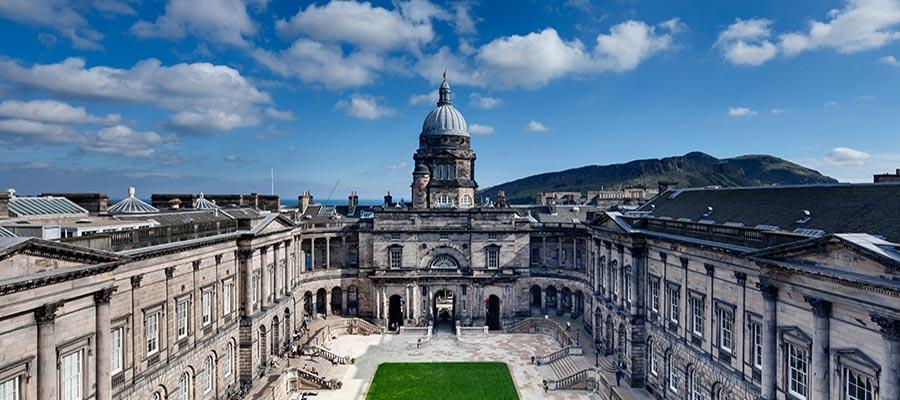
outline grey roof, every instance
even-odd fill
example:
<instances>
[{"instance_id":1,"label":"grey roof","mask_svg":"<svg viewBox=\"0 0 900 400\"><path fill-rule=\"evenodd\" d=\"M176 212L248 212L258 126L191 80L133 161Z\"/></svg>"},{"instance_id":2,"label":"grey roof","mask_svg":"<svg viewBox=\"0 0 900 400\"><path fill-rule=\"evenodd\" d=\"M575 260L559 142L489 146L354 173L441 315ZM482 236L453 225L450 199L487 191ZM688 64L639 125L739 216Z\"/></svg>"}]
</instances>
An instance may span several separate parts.
<instances>
[{"instance_id":1,"label":"grey roof","mask_svg":"<svg viewBox=\"0 0 900 400\"><path fill-rule=\"evenodd\" d=\"M8 230L2 227L0 227L0 238L13 238L17 236Z\"/></svg>"},{"instance_id":2,"label":"grey roof","mask_svg":"<svg viewBox=\"0 0 900 400\"><path fill-rule=\"evenodd\" d=\"M232 217L223 212L215 212L215 210L203 210L188 209L184 210L158 213L151 216L118 216L117 219L126 220L152 220L157 222L162 226L168 226L192 224L219 221L232 221Z\"/></svg>"},{"instance_id":3,"label":"grey roof","mask_svg":"<svg viewBox=\"0 0 900 400\"><path fill-rule=\"evenodd\" d=\"M12 197L9 202L8 208L13 215L21 217L26 216L49 215L72 214L88 214L87 210L79 206L65 197L59 197L50 196L46 197Z\"/></svg>"},{"instance_id":4,"label":"grey roof","mask_svg":"<svg viewBox=\"0 0 900 400\"><path fill-rule=\"evenodd\" d=\"M196 202L195 209L215 209L219 208L216 204L215 202L205 199L204 194L200 192L200 195Z\"/></svg>"},{"instance_id":5,"label":"grey roof","mask_svg":"<svg viewBox=\"0 0 900 400\"><path fill-rule=\"evenodd\" d=\"M107 213L112 214L138 214L159 213L158 209L135 197L135 187L129 187L128 193L128 197L117 203L108 209L107 208Z\"/></svg>"},{"instance_id":6,"label":"grey roof","mask_svg":"<svg viewBox=\"0 0 900 400\"><path fill-rule=\"evenodd\" d=\"M427 115L423 123L422 135L450 135L469 136L465 119L460 112L453 107L450 94L451 90L447 81L445 72L444 80L439 90L440 97L436 107Z\"/></svg>"},{"instance_id":7,"label":"grey roof","mask_svg":"<svg viewBox=\"0 0 900 400\"><path fill-rule=\"evenodd\" d=\"M793 232L799 229L803 232L832 233L867 233L883 237L892 242L900 242L900 184L882 183L878 184L834 184L733 188L709 188L670 190L658 196L641 207L640 211L649 213L654 217L698 221L702 219L712 220L717 224L742 224L749 227L768 227L787 232Z\"/></svg>"}]
</instances>

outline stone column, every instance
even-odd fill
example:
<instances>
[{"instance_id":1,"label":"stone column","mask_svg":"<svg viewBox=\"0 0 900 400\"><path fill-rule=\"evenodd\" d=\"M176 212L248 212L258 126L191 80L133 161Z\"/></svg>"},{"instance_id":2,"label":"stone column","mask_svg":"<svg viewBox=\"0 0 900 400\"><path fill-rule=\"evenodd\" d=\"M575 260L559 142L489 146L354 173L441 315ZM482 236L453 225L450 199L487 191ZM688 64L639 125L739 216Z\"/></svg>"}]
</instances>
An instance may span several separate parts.
<instances>
[{"instance_id":1,"label":"stone column","mask_svg":"<svg viewBox=\"0 0 900 400\"><path fill-rule=\"evenodd\" d=\"M380 311L380 298L379 291L377 288L373 288L374 295L373 299L374 305L374 314L373 319L376 320L380 319L381 312Z\"/></svg>"},{"instance_id":2,"label":"stone column","mask_svg":"<svg viewBox=\"0 0 900 400\"><path fill-rule=\"evenodd\" d=\"M880 394L878 399L896 399L900 398L900 369L900 320L874 314L870 318L879 325L883 339L883 347L886 361L884 371L880 374L879 379Z\"/></svg>"},{"instance_id":3,"label":"stone column","mask_svg":"<svg viewBox=\"0 0 900 400\"><path fill-rule=\"evenodd\" d=\"M238 255L239 272L242 282L240 291L242 299L241 300L243 306L244 316L249 316L253 314L253 306L252 302L253 296L252 289L252 264L250 261L252 258L252 251L247 249L242 249L237 251Z\"/></svg>"},{"instance_id":4,"label":"stone column","mask_svg":"<svg viewBox=\"0 0 900 400\"><path fill-rule=\"evenodd\" d=\"M347 267L347 243L346 237L341 237L341 253L340 257L341 263L341 268L343 268Z\"/></svg>"},{"instance_id":5,"label":"stone column","mask_svg":"<svg viewBox=\"0 0 900 400\"><path fill-rule=\"evenodd\" d=\"M281 286L279 284L279 264L280 260L279 255L279 251L280 249L279 244L274 244L272 247L272 271L271 276L272 298L274 303L280 296L280 290Z\"/></svg>"},{"instance_id":6,"label":"stone column","mask_svg":"<svg viewBox=\"0 0 900 400\"><path fill-rule=\"evenodd\" d=\"M315 256L315 238L313 237L314 238L310 238L310 267L311 271L315 271L316 269Z\"/></svg>"},{"instance_id":7,"label":"stone column","mask_svg":"<svg viewBox=\"0 0 900 400\"><path fill-rule=\"evenodd\" d=\"M775 400L776 396L777 372L777 340L776 336L777 322L777 311L778 287L761 281L758 285L764 299L762 343L763 347L762 362L761 393L762 400Z\"/></svg>"},{"instance_id":8,"label":"stone column","mask_svg":"<svg viewBox=\"0 0 900 400\"><path fill-rule=\"evenodd\" d=\"M543 236L541 242L542 249L541 253L542 259L542 264L541 266L542 268L547 266L547 253L546 240L546 236Z\"/></svg>"},{"instance_id":9,"label":"stone column","mask_svg":"<svg viewBox=\"0 0 900 400\"><path fill-rule=\"evenodd\" d=\"M38 331L37 346L37 396L38 400L56 400L58 392L57 383L57 367L55 327L55 319L58 308L62 306L62 302L47 304L35 310L34 313Z\"/></svg>"},{"instance_id":10,"label":"stone column","mask_svg":"<svg viewBox=\"0 0 900 400\"><path fill-rule=\"evenodd\" d=\"M325 317L331 316L331 291L330 289L326 289L325 304L326 302L325 309Z\"/></svg>"},{"instance_id":11,"label":"stone column","mask_svg":"<svg viewBox=\"0 0 900 400\"><path fill-rule=\"evenodd\" d=\"M330 268L330 263L331 259L330 254L330 237L326 237L325 258L325 268L328 269Z\"/></svg>"},{"instance_id":12,"label":"stone column","mask_svg":"<svg viewBox=\"0 0 900 400\"><path fill-rule=\"evenodd\" d=\"M829 362L830 336L830 320L832 304L830 302L809 296L804 296L805 301L811 305L814 316L814 323L811 358L811 379L812 399L830 399Z\"/></svg>"},{"instance_id":13,"label":"stone column","mask_svg":"<svg viewBox=\"0 0 900 400\"><path fill-rule=\"evenodd\" d=\"M297 254L295 251L294 246L292 240L289 240L284 243L285 254L285 258L286 262L285 267L285 290L288 294L293 287L294 277L294 270L296 262Z\"/></svg>"},{"instance_id":14,"label":"stone column","mask_svg":"<svg viewBox=\"0 0 900 400\"><path fill-rule=\"evenodd\" d=\"M95 308L96 359L95 363L96 371L95 377L96 383L96 400L111 400L111 342L110 309L110 301L114 288L106 288L94 294Z\"/></svg>"},{"instance_id":15,"label":"stone column","mask_svg":"<svg viewBox=\"0 0 900 400\"><path fill-rule=\"evenodd\" d=\"M268 302L268 297L270 293L269 282L270 278L267 265L267 248L263 246L260 250L260 276L261 296L260 295L261 309L265 308Z\"/></svg>"}]
</instances>

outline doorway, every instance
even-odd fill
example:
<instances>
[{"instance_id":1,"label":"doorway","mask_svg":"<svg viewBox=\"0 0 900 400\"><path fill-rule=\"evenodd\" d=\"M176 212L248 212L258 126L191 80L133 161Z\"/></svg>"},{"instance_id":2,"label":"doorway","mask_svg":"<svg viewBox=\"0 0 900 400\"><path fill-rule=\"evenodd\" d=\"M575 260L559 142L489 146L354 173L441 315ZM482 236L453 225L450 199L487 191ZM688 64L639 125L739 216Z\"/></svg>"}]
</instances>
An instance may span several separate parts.
<instances>
[{"instance_id":1,"label":"doorway","mask_svg":"<svg viewBox=\"0 0 900 400\"><path fill-rule=\"evenodd\" d=\"M490 295L487 300L487 304L486 305L487 311L485 324L489 330L498 330L501 328L500 321L500 299L495 295Z\"/></svg>"},{"instance_id":2,"label":"doorway","mask_svg":"<svg viewBox=\"0 0 900 400\"><path fill-rule=\"evenodd\" d=\"M388 317L388 328L394 328L403 326L403 298L399 295L393 295L389 298Z\"/></svg>"},{"instance_id":3,"label":"doorway","mask_svg":"<svg viewBox=\"0 0 900 400\"><path fill-rule=\"evenodd\" d=\"M456 310L456 299L454 293L446 289L442 289L435 292L432 303L432 313L434 320L434 332L455 332Z\"/></svg>"}]
</instances>

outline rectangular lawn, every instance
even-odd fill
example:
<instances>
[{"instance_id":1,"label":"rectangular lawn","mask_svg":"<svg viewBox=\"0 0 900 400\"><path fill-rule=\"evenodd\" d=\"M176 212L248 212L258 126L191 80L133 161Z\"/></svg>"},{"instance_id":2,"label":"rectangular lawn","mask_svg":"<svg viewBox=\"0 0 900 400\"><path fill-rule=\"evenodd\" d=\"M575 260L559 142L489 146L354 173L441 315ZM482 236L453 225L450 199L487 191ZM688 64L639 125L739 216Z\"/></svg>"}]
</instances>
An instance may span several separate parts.
<instances>
[{"instance_id":1,"label":"rectangular lawn","mask_svg":"<svg viewBox=\"0 0 900 400\"><path fill-rule=\"evenodd\" d=\"M367 395L367 400L429 400L433 399L476 400L490 399L495 400L515 400L519 398L507 364L499 362L449 362L445 363L382 363L378 367Z\"/></svg>"}]
</instances>

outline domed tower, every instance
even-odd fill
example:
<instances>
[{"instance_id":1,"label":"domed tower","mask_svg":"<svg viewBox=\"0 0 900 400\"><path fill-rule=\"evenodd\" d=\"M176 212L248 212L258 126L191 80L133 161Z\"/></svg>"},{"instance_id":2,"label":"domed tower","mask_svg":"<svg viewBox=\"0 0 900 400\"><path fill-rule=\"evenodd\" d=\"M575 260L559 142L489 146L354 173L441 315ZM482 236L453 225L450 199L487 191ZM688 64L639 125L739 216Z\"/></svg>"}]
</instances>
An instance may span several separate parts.
<instances>
[{"instance_id":1,"label":"domed tower","mask_svg":"<svg viewBox=\"0 0 900 400\"><path fill-rule=\"evenodd\" d=\"M437 105L426 117L419 137L420 147L414 155L415 169L413 173L412 194L414 208L473 208L477 184L474 178L475 153L470 149L470 138L464 117L452 106L451 91L445 72L443 81L440 87Z\"/></svg>"}]
</instances>

